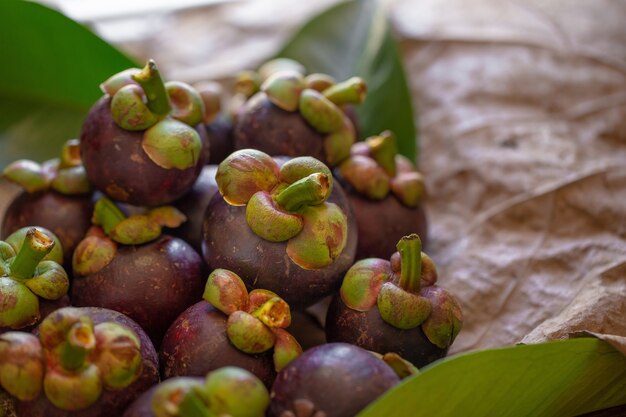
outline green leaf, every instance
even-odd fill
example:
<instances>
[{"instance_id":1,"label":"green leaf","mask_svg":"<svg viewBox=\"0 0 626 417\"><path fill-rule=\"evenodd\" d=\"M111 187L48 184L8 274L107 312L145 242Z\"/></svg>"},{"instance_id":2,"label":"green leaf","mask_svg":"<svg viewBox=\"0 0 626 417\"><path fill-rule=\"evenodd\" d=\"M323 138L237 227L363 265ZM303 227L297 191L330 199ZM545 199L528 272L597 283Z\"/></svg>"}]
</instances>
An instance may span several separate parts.
<instances>
[{"instance_id":1,"label":"green leaf","mask_svg":"<svg viewBox=\"0 0 626 417\"><path fill-rule=\"evenodd\" d=\"M78 137L83 119L90 107L102 95L98 85L112 74L136 65L131 60L81 25L55 11L33 2L10 0L2 0L0 4L0 14L3 22L0 26L0 38L2 42L3 65L0 65L0 168L19 158L28 158L40 161L57 156L63 143L68 139Z\"/></svg>"},{"instance_id":2,"label":"green leaf","mask_svg":"<svg viewBox=\"0 0 626 417\"><path fill-rule=\"evenodd\" d=\"M321 72L329 74L342 81L356 74L364 78L368 86L368 94L364 103L357 107L362 137L374 135L388 129L394 131L398 139L399 152L415 161L417 149L416 131L410 94L398 47L391 33L383 2L372 0L353 0L333 7L311 20L300 29L277 56L293 58L306 66L309 72Z\"/></svg>"},{"instance_id":3,"label":"green leaf","mask_svg":"<svg viewBox=\"0 0 626 417\"><path fill-rule=\"evenodd\" d=\"M605 342L592 338L581 338L534 345L524 345L473 352L445 359L424 368L419 375L406 379L360 413L357 417L393 416L398 417L435 416L439 417L454 416L496 416L500 417L515 416L557 416L562 417L573 416L626 403L626 357Z\"/></svg>"}]
</instances>

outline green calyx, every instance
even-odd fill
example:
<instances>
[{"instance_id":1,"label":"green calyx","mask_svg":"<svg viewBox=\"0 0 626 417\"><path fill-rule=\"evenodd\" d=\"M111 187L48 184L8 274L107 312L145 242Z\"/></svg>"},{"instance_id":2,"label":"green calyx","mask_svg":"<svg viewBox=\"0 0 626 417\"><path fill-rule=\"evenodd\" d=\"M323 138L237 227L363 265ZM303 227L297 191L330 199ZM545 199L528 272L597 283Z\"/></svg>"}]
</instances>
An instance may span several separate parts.
<instances>
[{"instance_id":1,"label":"green calyx","mask_svg":"<svg viewBox=\"0 0 626 417\"><path fill-rule=\"evenodd\" d=\"M131 330L117 323L107 322L94 326L90 318L82 314L79 308L66 307L55 311L41 323L39 341L44 352L45 374L43 378L43 388L48 399L57 407L67 411L76 411L89 407L98 399L104 389L120 389L129 385L137 379L141 371L140 343L136 334Z\"/></svg>"},{"instance_id":2,"label":"green calyx","mask_svg":"<svg viewBox=\"0 0 626 417\"><path fill-rule=\"evenodd\" d=\"M369 351L372 355L386 363L395 372L398 377L402 379L415 375L419 374L419 369L410 362L404 359L399 355L393 352L382 354L373 351Z\"/></svg>"},{"instance_id":3,"label":"green calyx","mask_svg":"<svg viewBox=\"0 0 626 417\"><path fill-rule=\"evenodd\" d=\"M369 137L363 142L354 143L350 151L351 156L340 165L340 172L343 178L349 183L360 193L372 199L384 199L390 192L404 205L411 208L417 207L423 200L426 194L424 179L422 175L416 171L413 165L408 159L397 153L397 146L395 136L391 131L384 131L380 135Z\"/></svg>"},{"instance_id":4,"label":"green calyx","mask_svg":"<svg viewBox=\"0 0 626 417\"><path fill-rule=\"evenodd\" d=\"M110 107L112 119L122 129L133 131L145 131L142 143L143 150L154 163L164 169L186 169L196 165L199 159L203 145L198 132L192 127L202 122L205 116L205 103L200 93L190 85L180 82L172 82L164 83L155 62L151 59L141 71L132 71L118 75L119 81L114 84L120 88L110 88L112 95Z\"/></svg>"},{"instance_id":5,"label":"green calyx","mask_svg":"<svg viewBox=\"0 0 626 417\"><path fill-rule=\"evenodd\" d=\"M343 126L338 130L327 134L323 141L324 152L327 161L330 166L335 166L337 165L350 156L350 150L356 139L356 132L353 124L349 117L343 115Z\"/></svg>"},{"instance_id":6,"label":"green calyx","mask_svg":"<svg viewBox=\"0 0 626 417\"><path fill-rule=\"evenodd\" d=\"M31 227L24 232L19 230L16 236L25 236L20 244L15 246L7 242L0 242L0 292L5 300L0 307L0 327L18 329L35 323L40 319L39 306L39 297L46 299L55 300L60 298L66 294L69 288L69 280L65 271L61 265L53 261L43 259L51 252L55 244L55 240L41 230ZM14 237L10 236L7 240L12 241Z\"/></svg>"},{"instance_id":7,"label":"green calyx","mask_svg":"<svg viewBox=\"0 0 626 417\"><path fill-rule=\"evenodd\" d=\"M60 159L52 159L41 164L28 160L18 160L8 165L3 171L3 177L22 187L26 192L31 193L45 191L52 189L62 194L69 195L85 194L91 192L92 188L87 178L80 156L79 143L77 139L71 139L66 142L62 149Z\"/></svg>"},{"instance_id":8,"label":"green calyx","mask_svg":"<svg viewBox=\"0 0 626 417\"><path fill-rule=\"evenodd\" d=\"M131 68L122 71L112 76L102 83L100 86L101 91L105 94L112 96L119 90L123 87L127 85L138 85L138 83L132 78L141 72L141 69L137 68Z\"/></svg>"},{"instance_id":9,"label":"green calyx","mask_svg":"<svg viewBox=\"0 0 626 417\"><path fill-rule=\"evenodd\" d=\"M142 147L144 151L155 164L165 169L176 169L183 170L192 167L196 165L200 157L202 149L202 142L198 132L187 124L177 120L167 118L156 123L145 131L142 142Z\"/></svg>"},{"instance_id":10,"label":"green calyx","mask_svg":"<svg viewBox=\"0 0 626 417\"><path fill-rule=\"evenodd\" d=\"M397 248L401 258L401 265L399 287L408 292L414 293L418 293L420 289L421 272L421 240L417 234L413 234L404 237L397 243Z\"/></svg>"},{"instance_id":11,"label":"green calyx","mask_svg":"<svg viewBox=\"0 0 626 417\"><path fill-rule=\"evenodd\" d=\"M170 116L190 126L193 126L203 121L205 113L205 105L202 97L197 90L188 84L177 81L171 81L164 84L166 89L172 109Z\"/></svg>"},{"instance_id":12,"label":"green calyx","mask_svg":"<svg viewBox=\"0 0 626 417\"><path fill-rule=\"evenodd\" d=\"M343 125L343 120L344 114L341 109L323 95L317 91L312 89L304 89L300 95L299 105L299 109L302 116L314 129L321 133L325 134L333 132L341 129Z\"/></svg>"},{"instance_id":13,"label":"green calyx","mask_svg":"<svg viewBox=\"0 0 626 417\"><path fill-rule=\"evenodd\" d=\"M340 296L345 305L353 310L362 311L367 311L376 305L381 286L392 279L392 272L388 261L376 258L368 258L356 262L346 273L340 289Z\"/></svg>"},{"instance_id":14,"label":"green calyx","mask_svg":"<svg viewBox=\"0 0 626 417\"><path fill-rule=\"evenodd\" d=\"M324 90L323 91L323 95L330 101L339 106L349 104L361 104L365 99L367 91L366 85L363 79L359 77L353 77L345 81L333 85Z\"/></svg>"},{"instance_id":15,"label":"green calyx","mask_svg":"<svg viewBox=\"0 0 626 417\"><path fill-rule=\"evenodd\" d=\"M442 349L447 349L452 343L462 328L463 320L462 311L460 305L454 296L441 287L435 286L426 287L421 291L421 295L428 300L432 306L432 312L422 325L423 332L432 343Z\"/></svg>"},{"instance_id":16,"label":"green calyx","mask_svg":"<svg viewBox=\"0 0 626 417\"><path fill-rule=\"evenodd\" d=\"M267 290L257 289L248 293L244 283L238 275L233 272L223 269L216 269L210 275L205 288L203 299L228 316L226 329L229 340L237 349L250 354L265 352L271 348L275 348L275 367L281 367L286 365L287 358L294 358L302 351L298 343L288 333L279 331L289 326L291 322L290 308L287 303L274 293ZM277 349L277 341L281 342Z\"/></svg>"},{"instance_id":17,"label":"green calyx","mask_svg":"<svg viewBox=\"0 0 626 417\"><path fill-rule=\"evenodd\" d=\"M38 397L42 389L42 384L44 372L44 356L42 348L37 337L29 333L23 332L8 332L0 335L0 386L10 394L21 401L28 401L33 400Z\"/></svg>"},{"instance_id":18,"label":"green calyx","mask_svg":"<svg viewBox=\"0 0 626 417\"><path fill-rule=\"evenodd\" d=\"M160 237L163 226L174 228L186 221L186 217L174 207L168 206L159 207L151 210L144 214L139 214L128 217L109 199L105 197L97 201L95 205L92 221L95 225L102 226L103 231L109 238L118 243L128 245L137 245L149 242ZM74 253L74 259L84 262L87 255L98 247L103 240L97 241L92 239L83 246L81 242L77 248L78 255ZM110 244L106 243L107 248L111 248ZM88 236L83 242L89 238Z\"/></svg>"},{"instance_id":19,"label":"green calyx","mask_svg":"<svg viewBox=\"0 0 626 417\"><path fill-rule=\"evenodd\" d=\"M242 417L263 417L269 404L269 393L261 381L250 372L240 368L232 367L224 367L208 373L204 383L188 378L173 378L161 383L153 395L151 403L151 410L155 417L217 417L221 416Z\"/></svg>"},{"instance_id":20,"label":"green calyx","mask_svg":"<svg viewBox=\"0 0 626 417\"><path fill-rule=\"evenodd\" d=\"M272 242L288 241L287 253L293 262L306 269L316 269L329 265L344 250L347 239L347 218L339 207L326 201L332 192L332 175L328 167L316 159L309 157L294 158L283 165L280 169L272 158L259 151L246 149L233 153L220 164L216 176L218 187L226 202L232 205L246 205L246 218L250 227L259 237Z\"/></svg>"},{"instance_id":21,"label":"green calyx","mask_svg":"<svg viewBox=\"0 0 626 417\"><path fill-rule=\"evenodd\" d=\"M306 74L306 68L300 63L294 60L287 58L275 58L265 63L259 67L258 72L258 78L262 83L266 80L272 75L281 72L294 72L299 74L303 76Z\"/></svg>"},{"instance_id":22,"label":"green calyx","mask_svg":"<svg viewBox=\"0 0 626 417\"><path fill-rule=\"evenodd\" d=\"M300 99L300 95L305 86L303 77L300 73L292 71L281 71L270 76L265 80L261 87L261 91L263 91L271 102L283 110L291 112L298 110Z\"/></svg>"},{"instance_id":23,"label":"green calyx","mask_svg":"<svg viewBox=\"0 0 626 417\"><path fill-rule=\"evenodd\" d=\"M305 87L315 90L319 92L323 92L329 88L336 84L336 80L331 76L326 74L320 73L314 73L307 75L304 79Z\"/></svg>"}]
</instances>

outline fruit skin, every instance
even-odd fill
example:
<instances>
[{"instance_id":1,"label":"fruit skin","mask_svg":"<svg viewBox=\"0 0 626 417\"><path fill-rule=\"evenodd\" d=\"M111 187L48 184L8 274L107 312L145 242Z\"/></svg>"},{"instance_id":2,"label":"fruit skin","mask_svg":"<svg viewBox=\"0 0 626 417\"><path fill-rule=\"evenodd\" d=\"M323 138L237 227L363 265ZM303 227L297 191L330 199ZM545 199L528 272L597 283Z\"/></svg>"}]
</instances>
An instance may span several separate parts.
<instances>
[{"instance_id":1,"label":"fruit skin","mask_svg":"<svg viewBox=\"0 0 626 417\"><path fill-rule=\"evenodd\" d=\"M16 197L7 208L2 223L0 234L0 240L4 240L10 234L23 227L36 225L49 229L58 237L62 244L64 256L64 267L69 271L71 267L72 253L91 225L91 215L93 211L93 200L91 195L80 195L70 196L61 194L52 190L34 193L23 192Z\"/></svg>"},{"instance_id":2,"label":"fruit skin","mask_svg":"<svg viewBox=\"0 0 626 417\"><path fill-rule=\"evenodd\" d=\"M122 417L156 417L152 411L151 400L152 402L152 396L159 386L155 385L145 392L138 398L127 408ZM194 381L200 383L204 383L205 378L201 377L192 377L186 378L180 377L187 381Z\"/></svg>"},{"instance_id":3,"label":"fruit skin","mask_svg":"<svg viewBox=\"0 0 626 417\"><path fill-rule=\"evenodd\" d=\"M333 319L327 320L325 329L328 342L345 342L358 340L361 347L376 352L393 352L412 363L419 368L447 355L448 348L442 349L430 342L422 330L421 325L408 330L401 330L385 322L382 318L377 308L373 308L365 312L356 311L346 306L340 297L333 297L327 315Z\"/></svg>"},{"instance_id":4,"label":"fruit skin","mask_svg":"<svg viewBox=\"0 0 626 417\"><path fill-rule=\"evenodd\" d=\"M202 376L213 370L225 366L236 366L247 370L254 374L269 388L274 380L276 373L274 369L272 350L259 354L247 354L234 347L228 339L226 328L227 316L205 301L201 301L186 309L172 324L165 335L160 351L160 360L163 378L169 378L177 376Z\"/></svg>"},{"instance_id":5,"label":"fruit skin","mask_svg":"<svg viewBox=\"0 0 626 417\"><path fill-rule=\"evenodd\" d=\"M187 221L177 228L172 229L168 229L169 233L182 239L188 243L199 253L201 252L202 234L202 226L206 209L213 195L219 190L215 180L215 176L217 169L217 165L205 165L200 175L189 192L172 204L178 209L187 217Z\"/></svg>"},{"instance_id":6,"label":"fruit skin","mask_svg":"<svg viewBox=\"0 0 626 417\"><path fill-rule=\"evenodd\" d=\"M424 246L427 246L428 224L426 214L422 205L412 208L406 206L399 202L397 198L390 194L382 200L371 200L361 195L350 187L346 187L346 193L354 212L358 230L358 243L356 259L373 258L389 259L394 252L396 243L404 236L411 233L417 233L422 239Z\"/></svg>"},{"instance_id":7,"label":"fruit skin","mask_svg":"<svg viewBox=\"0 0 626 417\"><path fill-rule=\"evenodd\" d=\"M305 270L296 265L288 256L286 252L287 242L270 242L261 238L252 231L246 219L246 206L232 206L226 203L220 194L214 195L207 208L204 221L202 250L204 259L211 268L223 268L233 271L241 277L249 288L262 288L275 292L295 309L303 309L340 288L342 276L352 264L356 250L357 240L356 223L350 206L345 194L337 182L334 182L333 191L328 201L337 204L346 214L348 221L348 234L346 246L343 251L329 266L319 269Z\"/></svg>"},{"instance_id":8,"label":"fruit skin","mask_svg":"<svg viewBox=\"0 0 626 417\"><path fill-rule=\"evenodd\" d=\"M73 412L61 410L53 406L44 395L40 395L35 401L17 402L18 417L106 417L119 416L129 404L142 393L159 381L157 353L147 335L137 323L119 312L107 309L92 307L82 307L82 311L93 319L94 325L105 322L112 321L128 327L136 333L141 343L141 351L143 359L142 372L138 379L126 388L120 391L114 391L104 390L100 398L92 405L84 410ZM33 333L38 334L37 328Z\"/></svg>"},{"instance_id":9,"label":"fruit skin","mask_svg":"<svg viewBox=\"0 0 626 417\"><path fill-rule=\"evenodd\" d=\"M390 367L369 352L353 345L341 343L331 343L309 349L279 373L272 387L269 417L286 417L286 411L291 411L294 416L300 416L294 406L294 401L301 400L313 405L313 411L307 415L312 415L316 412L323 412L325 417L350 417L355 415L387 390L398 383L400 379Z\"/></svg>"},{"instance_id":10,"label":"fruit skin","mask_svg":"<svg viewBox=\"0 0 626 417\"><path fill-rule=\"evenodd\" d=\"M201 299L204 283L202 259L193 248L180 239L167 235L161 235L157 240L141 245L133 246L119 245L117 253L111 262L99 271L88 276L75 276L71 296L74 306L95 306L109 308L124 313L141 325L156 346L160 345L161 340L170 323L187 307Z\"/></svg>"},{"instance_id":11,"label":"fruit skin","mask_svg":"<svg viewBox=\"0 0 626 417\"><path fill-rule=\"evenodd\" d=\"M207 164L218 164L234 151L233 134L233 124L229 117L224 114L219 114L217 118L210 123L205 125L209 144L207 151L209 155L207 159Z\"/></svg>"},{"instance_id":12,"label":"fruit skin","mask_svg":"<svg viewBox=\"0 0 626 417\"><path fill-rule=\"evenodd\" d=\"M113 121L110 110L111 98L106 96L95 103L88 115L83 125L80 138L81 155L89 181L97 188L115 200L135 205L156 206L172 202L187 192L193 185L206 161L206 153L202 152L199 160L196 165L185 169L164 169L154 163L142 149L143 131L134 132L122 129ZM198 125L196 129L203 143L203 148L209 146L206 131L203 125Z\"/></svg>"},{"instance_id":13,"label":"fruit skin","mask_svg":"<svg viewBox=\"0 0 626 417\"><path fill-rule=\"evenodd\" d=\"M248 100L239 112L233 133L233 141L235 149L255 148L270 155L300 156L304 155L311 156L327 164L324 152L323 145L324 135L318 132L306 122L299 112L288 112L271 103L264 92L259 92Z\"/></svg>"}]
</instances>

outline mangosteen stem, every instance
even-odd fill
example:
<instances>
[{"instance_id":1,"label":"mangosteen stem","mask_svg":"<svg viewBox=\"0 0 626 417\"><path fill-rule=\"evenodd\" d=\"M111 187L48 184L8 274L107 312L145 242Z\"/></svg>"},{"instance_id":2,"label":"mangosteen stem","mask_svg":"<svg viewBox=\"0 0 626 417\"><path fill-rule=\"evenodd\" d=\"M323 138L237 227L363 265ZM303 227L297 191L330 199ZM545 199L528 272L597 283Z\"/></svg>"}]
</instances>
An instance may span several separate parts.
<instances>
[{"instance_id":1,"label":"mangosteen stem","mask_svg":"<svg viewBox=\"0 0 626 417\"><path fill-rule=\"evenodd\" d=\"M141 85L147 98L147 107L155 114L163 116L168 114L171 110L171 106L169 100L166 90L158 69L154 60L150 59L142 70L137 74L132 74L131 78Z\"/></svg>"},{"instance_id":2,"label":"mangosteen stem","mask_svg":"<svg viewBox=\"0 0 626 417\"><path fill-rule=\"evenodd\" d=\"M396 174L396 170L395 157L397 153L397 147L395 137L390 131L386 131L377 136L367 139L366 142L370 150L370 155L387 174L393 178Z\"/></svg>"},{"instance_id":3,"label":"mangosteen stem","mask_svg":"<svg viewBox=\"0 0 626 417\"><path fill-rule=\"evenodd\" d=\"M278 297L274 297L265 302L250 314L257 318L267 326L273 328L280 327L279 325L284 319L287 314L289 314L289 310L284 308L286 305L283 300Z\"/></svg>"},{"instance_id":4,"label":"mangosteen stem","mask_svg":"<svg viewBox=\"0 0 626 417\"><path fill-rule=\"evenodd\" d=\"M95 224L101 225L107 235L117 224L126 219L126 217L122 211L108 198L104 197L97 201L94 209L93 220Z\"/></svg>"},{"instance_id":5,"label":"mangosteen stem","mask_svg":"<svg viewBox=\"0 0 626 417\"><path fill-rule=\"evenodd\" d=\"M52 249L55 243L53 239L33 227L28 230L21 248L11 264L11 276L20 279L27 279L32 277L37 267L41 261Z\"/></svg>"},{"instance_id":6,"label":"mangosteen stem","mask_svg":"<svg viewBox=\"0 0 626 417\"><path fill-rule=\"evenodd\" d=\"M74 324L68 333L67 340L62 346L59 359L62 367L67 370L71 371L81 368L85 363L85 361L90 352L95 348L96 341L92 326L81 322Z\"/></svg>"},{"instance_id":7,"label":"mangosteen stem","mask_svg":"<svg viewBox=\"0 0 626 417\"><path fill-rule=\"evenodd\" d=\"M280 206L289 211L296 211L305 206L318 205L324 202L328 196L330 189L330 180L327 174L321 173L314 173L297 181L281 191L275 196L275 200Z\"/></svg>"},{"instance_id":8,"label":"mangosteen stem","mask_svg":"<svg viewBox=\"0 0 626 417\"><path fill-rule=\"evenodd\" d=\"M406 291L413 293L417 293L420 291L421 269L421 252L422 246L420 238L417 234L413 234L401 238L396 247L400 254L401 258L401 270L399 286Z\"/></svg>"}]
</instances>

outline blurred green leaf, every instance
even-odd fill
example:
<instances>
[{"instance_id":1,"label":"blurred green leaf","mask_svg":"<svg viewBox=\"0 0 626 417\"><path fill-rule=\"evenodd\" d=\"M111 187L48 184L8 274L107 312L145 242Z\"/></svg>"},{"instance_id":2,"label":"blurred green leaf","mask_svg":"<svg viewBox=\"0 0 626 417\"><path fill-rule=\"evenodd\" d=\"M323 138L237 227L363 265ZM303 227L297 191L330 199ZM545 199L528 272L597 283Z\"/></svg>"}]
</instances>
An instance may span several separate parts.
<instances>
[{"instance_id":1,"label":"blurred green leaf","mask_svg":"<svg viewBox=\"0 0 626 417\"><path fill-rule=\"evenodd\" d=\"M98 85L111 75L136 64L131 60L84 27L59 13L39 4L27 1L1 0L0 12L3 22L0 26L0 38L2 42L3 65L0 65L0 168L19 157L41 160L57 156L62 143L69 138L78 137L83 119L90 107L101 95Z\"/></svg>"},{"instance_id":2,"label":"blurred green leaf","mask_svg":"<svg viewBox=\"0 0 626 417\"><path fill-rule=\"evenodd\" d=\"M491 416L506 417L529 416L564 417L573 416L626 403L626 357L604 341L592 338L581 338L534 345L525 345L473 352L445 359L421 370L420 374L408 379L388 392L357 416L362 417L393 416L398 417L436 416L441 417L478 417Z\"/></svg>"},{"instance_id":3,"label":"blurred green leaf","mask_svg":"<svg viewBox=\"0 0 626 417\"><path fill-rule=\"evenodd\" d=\"M374 0L353 0L333 7L306 23L279 52L278 56L288 57L303 63L309 72L321 72L330 74L339 80L343 80L357 74L366 80L368 87L368 95L364 103L357 108L363 137L377 134L384 130L392 130L397 135L400 152L415 161L417 150L417 136L410 93L398 47L391 33L383 2Z\"/></svg>"}]
</instances>

